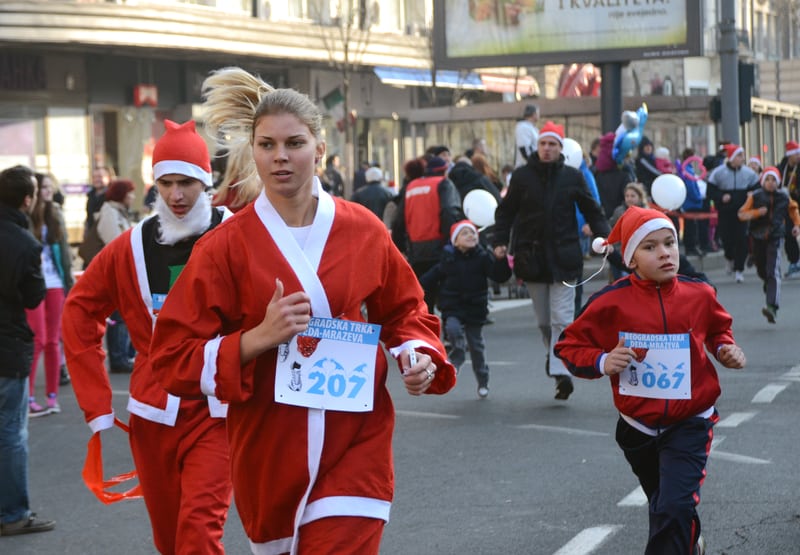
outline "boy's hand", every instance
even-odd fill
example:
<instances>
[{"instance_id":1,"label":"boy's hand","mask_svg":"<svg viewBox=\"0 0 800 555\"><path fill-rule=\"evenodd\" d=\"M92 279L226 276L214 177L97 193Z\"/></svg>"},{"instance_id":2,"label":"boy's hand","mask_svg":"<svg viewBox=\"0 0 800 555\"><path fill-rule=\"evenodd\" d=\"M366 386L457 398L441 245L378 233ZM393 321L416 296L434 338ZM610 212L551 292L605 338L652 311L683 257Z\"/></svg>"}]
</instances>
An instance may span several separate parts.
<instances>
[{"instance_id":1,"label":"boy's hand","mask_svg":"<svg viewBox=\"0 0 800 555\"><path fill-rule=\"evenodd\" d=\"M798 237L800 234L800 226L797 225L793 226L793 227L791 232L794 237Z\"/></svg>"},{"instance_id":2,"label":"boy's hand","mask_svg":"<svg viewBox=\"0 0 800 555\"><path fill-rule=\"evenodd\" d=\"M767 207L763 206L757 209L760 216L762 216L766 215L768 211Z\"/></svg>"},{"instance_id":3,"label":"boy's hand","mask_svg":"<svg viewBox=\"0 0 800 555\"><path fill-rule=\"evenodd\" d=\"M604 362L603 373L607 375L619 374L632 363L636 356L634 350L625 346L625 339L621 337L617 345L606 357Z\"/></svg>"},{"instance_id":4,"label":"boy's hand","mask_svg":"<svg viewBox=\"0 0 800 555\"><path fill-rule=\"evenodd\" d=\"M738 346L734 344L725 344L718 351L717 357L720 363L727 368L739 369L744 368L746 361L745 355L742 349Z\"/></svg>"}]
</instances>

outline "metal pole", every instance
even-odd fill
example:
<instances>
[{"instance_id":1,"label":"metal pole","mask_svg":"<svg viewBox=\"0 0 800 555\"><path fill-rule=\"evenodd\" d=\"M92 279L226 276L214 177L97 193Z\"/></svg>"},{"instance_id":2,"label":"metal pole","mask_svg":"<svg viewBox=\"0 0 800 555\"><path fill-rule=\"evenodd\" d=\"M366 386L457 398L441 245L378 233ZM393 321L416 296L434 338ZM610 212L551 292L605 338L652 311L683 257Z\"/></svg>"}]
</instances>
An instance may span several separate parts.
<instances>
[{"instance_id":1,"label":"metal pole","mask_svg":"<svg viewBox=\"0 0 800 555\"><path fill-rule=\"evenodd\" d=\"M621 77L623 63L605 63L600 65L602 78L601 87L601 125L602 134L612 132L618 127L622 113L622 100Z\"/></svg>"},{"instance_id":2,"label":"metal pole","mask_svg":"<svg viewBox=\"0 0 800 555\"><path fill-rule=\"evenodd\" d=\"M719 49L721 65L721 93L722 131L723 139L739 144L740 125L739 114L738 58L738 49L735 25L735 0L721 0L719 30L720 34Z\"/></svg>"}]
</instances>

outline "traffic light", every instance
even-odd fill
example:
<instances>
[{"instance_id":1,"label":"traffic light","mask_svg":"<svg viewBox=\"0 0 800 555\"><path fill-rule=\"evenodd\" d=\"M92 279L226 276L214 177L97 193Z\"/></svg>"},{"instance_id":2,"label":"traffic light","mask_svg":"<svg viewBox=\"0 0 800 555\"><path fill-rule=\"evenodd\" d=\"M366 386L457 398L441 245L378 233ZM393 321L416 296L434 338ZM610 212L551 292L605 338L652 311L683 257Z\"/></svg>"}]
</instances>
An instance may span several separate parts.
<instances>
[{"instance_id":1,"label":"traffic light","mask_svg":"<svg viewBox=\"0 0 800 555\"><path fill-rule=\"evenodd\" d=\"M738 66L739 100L739 119L741 124L752 120L751 98L755 82L755 77L754 64L750 64L739 61Z\"/></svg>"}]
</instances>

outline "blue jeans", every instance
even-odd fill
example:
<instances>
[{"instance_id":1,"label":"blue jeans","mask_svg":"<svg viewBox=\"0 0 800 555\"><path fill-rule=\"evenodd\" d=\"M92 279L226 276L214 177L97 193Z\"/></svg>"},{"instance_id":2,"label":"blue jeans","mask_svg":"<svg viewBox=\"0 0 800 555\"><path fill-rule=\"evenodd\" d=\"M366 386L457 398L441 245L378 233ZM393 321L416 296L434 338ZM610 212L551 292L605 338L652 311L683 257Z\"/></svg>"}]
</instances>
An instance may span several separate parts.
<instances>
[{"instance_id":1,"label":"blue jeans","mask_svg":"<svg viewBox=\"0 0 800 555\"><path fill-rule=\"evenodd\" d=\"M10 378L0 377L0 522L7 524L27 518L30 514L28 492L28 378Z\"/></svg>"},{"instance_id":2,"label":"blue jeans","mask_svg":"<svg viewBox=\"0 0 800 555\"><path fill-rule=\"evenodd\" d=\"M482 335L482 325L465 324L457 317L448 315L445 319L445 333L451 345L448 357L458 371L466 359L466 350L469 349L473 371L480 388L488 386L489 376L489 369L485 359L485 346Z\"/></svg>"}]
</instances>

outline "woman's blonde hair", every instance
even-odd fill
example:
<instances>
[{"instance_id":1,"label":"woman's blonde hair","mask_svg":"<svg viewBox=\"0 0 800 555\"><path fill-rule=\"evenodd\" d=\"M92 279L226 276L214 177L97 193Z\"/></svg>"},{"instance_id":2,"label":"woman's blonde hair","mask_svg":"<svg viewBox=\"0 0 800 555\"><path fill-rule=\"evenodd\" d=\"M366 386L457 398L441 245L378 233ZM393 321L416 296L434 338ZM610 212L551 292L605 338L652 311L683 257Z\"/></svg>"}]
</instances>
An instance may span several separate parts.
<instances>
[{"instance_id":1,"label":"woman's blonde hair","mask_svg":"<svg viewBox=\"0 0 800 555\"><path fill-rule=\"evenodd\" d=\"M247 204L258 196L262 187L257 174L252 154L252 146L254 130L259 120L264 116L288 113L293 115L309 128L314 137L319 140L322 132L322 116L318 108L307 96L292 89L276 89L257 77L238 67L227 67L215 71L203 82L202 91L204 98L204 120L207 131L214 139L219 150L228 156L224 177L218 189L217 198L224 199L229 188L236 186L239 190L233 203L235 207Z\"/></svg>"},{"instance_id":2,"label":"woman's blonde hair","mask_svg":"<svg viewBox=\"0 0 800 555\"><path fill-rule=\"evenodd\" d=\"M645 208L648 206L646 193L643 184L638 182L630 182L624 187L624 192L627 192L629 190L633 190L639 197L640 201L639 206Z\"/></svg>"}]
</instances>

